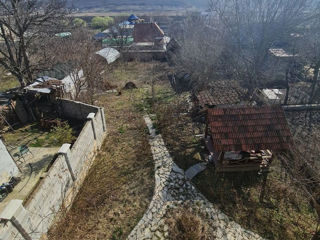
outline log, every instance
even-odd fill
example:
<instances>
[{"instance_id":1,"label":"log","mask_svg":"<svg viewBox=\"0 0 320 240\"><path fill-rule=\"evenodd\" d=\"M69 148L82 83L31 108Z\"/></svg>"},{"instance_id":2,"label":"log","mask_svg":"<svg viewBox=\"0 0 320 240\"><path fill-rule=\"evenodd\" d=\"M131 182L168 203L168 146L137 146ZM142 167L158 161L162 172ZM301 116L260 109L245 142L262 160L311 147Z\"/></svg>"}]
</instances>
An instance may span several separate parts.
<instances>
[{"instance_id":1,"label":"log","mask_svg":"<svg viewBox=\"0 0 320 240\"><path fill-rule=\"evenodd\" d=\"M306 104L302 105L283 105L282 107L284 111L305 111L316 110L320 110L320 104Z\"/></svg>"}]
</instances>

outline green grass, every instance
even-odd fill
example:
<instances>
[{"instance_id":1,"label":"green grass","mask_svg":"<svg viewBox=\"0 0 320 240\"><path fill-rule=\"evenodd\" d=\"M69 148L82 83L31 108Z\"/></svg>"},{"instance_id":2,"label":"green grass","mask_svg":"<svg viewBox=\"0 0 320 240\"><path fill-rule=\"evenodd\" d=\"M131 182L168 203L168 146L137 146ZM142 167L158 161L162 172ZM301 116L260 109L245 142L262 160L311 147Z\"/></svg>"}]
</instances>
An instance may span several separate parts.
<instances>
[{"instance_id":1,"label":"green grass","mask_svg":"<svg viewBox=\"0 0 320 240\"><path fill-rule=\"evenodd\" d=\"M21 127L13 131L8 132L2 135L7 145L18 147L16 146L27 145L31 147L57 147L62 145L63 143L68 142L72 143L75 138L73 130L69 126L57 127L53 128L49 131L44 130L36 123L32 123L34 124L29 124Z\"/></svg>"},{"instance_id":2,"label":"green grass","mask_svg":"<svg viewBox=\"0 0 320 240\"><path fill-rule=\"evenodd\" d=\"M0 92L8 90L12 88L15 88L20 86L19 82L18 81L15 77L11 75L6 75L8 74L1 66L0 69Z\"/></svg>"}]
</instances>

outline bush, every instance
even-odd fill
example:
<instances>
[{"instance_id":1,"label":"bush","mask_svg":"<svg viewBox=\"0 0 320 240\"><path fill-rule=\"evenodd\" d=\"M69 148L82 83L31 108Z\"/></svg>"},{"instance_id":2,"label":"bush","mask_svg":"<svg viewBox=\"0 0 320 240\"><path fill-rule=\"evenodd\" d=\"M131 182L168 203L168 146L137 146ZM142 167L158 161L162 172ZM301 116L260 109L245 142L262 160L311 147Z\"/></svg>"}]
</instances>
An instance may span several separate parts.
<instances>
[{"instance_id":1,"label":"bush","mask_svg":"<svg viewBox=\"0 0 320 240\"><path fill-rule=\"evenodd\" d=\"M86 21L82 20L84 19L79 18L75 18L74 20L73 18L72 24L77 27L86 27L87 25Z\"/></svg>"},{"instance_id":2,"label":"bush","mask_svg":"<svg viewBox=\"0 0 320 240\"><path fill-rule=\"evenodd\" d=\"M67 122L62 122L60 125L52 128L51 131L50 135L49 140L50 145L59 146L65 143L72 143L75 138L75 137L73 134L73 130Z\"/></svg>"},{"instance_id":3,"label":"bush","mask_svg":"<svg viewBox=\"0 0 320 240\"><path fill-rule=\"evenodd\" d=\"M166 221L169 226L169 239L176 240L200 240L214 239L213 232L208 231L208 227L207 223L203 222L200 217L184 209L180 209L183 211L179 211L172 213L171 217Z\"/></svg>"},{"instance_id":4,"label":"bush","mask_svg":"<svg viewBox=\"0 0 320 240\"><path fill-rule=\"evenodd\" d=\"M114 19L111 17L94 17L91 21L91 26L94 28L101 29L106 28L114 23Z\"/></svg>"}]
</instances>

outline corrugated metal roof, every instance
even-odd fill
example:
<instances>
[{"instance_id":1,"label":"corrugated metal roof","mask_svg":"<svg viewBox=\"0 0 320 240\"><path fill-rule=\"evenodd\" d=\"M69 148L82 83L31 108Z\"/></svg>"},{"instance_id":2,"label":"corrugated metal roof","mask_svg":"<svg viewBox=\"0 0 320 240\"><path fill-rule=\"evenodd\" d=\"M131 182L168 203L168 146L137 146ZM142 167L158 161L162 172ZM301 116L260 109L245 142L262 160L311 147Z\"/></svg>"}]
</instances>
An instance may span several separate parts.
<instances>
[{"instance_id":1,"label":"corrugated metal roof","mask_svg":"<svg viewBox=\"0 0 320 240\"><path fill-rule=\"evenodd\" d=\"M280 48L273 48L269 49L269 52L276 57L283 58L288 58L297 57L298 55L291 54L286 52L284 49Z\"/></svg>"},{"instance_id":2,"label":"corrugated metal roof","mask_svg":"<svg viewBox=\"0 0 320 240\"><path fill-rule=\"evenodd\" d=\"M62 37L60 38L68 37L72 35L71 32L63 32L55 34L56 37Z\"/></svg>"},{"instance_id":3,"label":"corrugated metal roof","mask_svg":"<svg viewBox=\"0 0 320 240\"><path fill-rule=\"evenodd\" d=\"M54 78L48 77L49 76L44 76L40 78L37 78L35 82L25 87L26 90L35 92L47 94L51 93L52 89L56 88L58 86L62 86L63 84L63 82Z\"/></svg>"},{"instance_id":4,"label":"corrugated metal roof","mask_svg":"<svg viewBox=\"0 0 320 240\"><path fill-rule=\"evenodd\" d=\"M291 134L283 111L280 106L268 106L264 107L229 108L225 109L222 108L208 109L208 126L209 126L213 142L213 147L215 151L238 151L261 150L267 150L280 151L289 149L292 143Z\"/></svg>"},{"instance_id":5,"label":"corrugated metal roof","mask_svg":"<svg viewBox=\"0 0 320 240\"><path fill-rule=\"evenodd\" d=\"M105 48L95 53L97 54L104 58L105 58L108 63L109 64L110 64L115 61L120 57L120 52L113 48Z\"/></svg>"}]
</instances>

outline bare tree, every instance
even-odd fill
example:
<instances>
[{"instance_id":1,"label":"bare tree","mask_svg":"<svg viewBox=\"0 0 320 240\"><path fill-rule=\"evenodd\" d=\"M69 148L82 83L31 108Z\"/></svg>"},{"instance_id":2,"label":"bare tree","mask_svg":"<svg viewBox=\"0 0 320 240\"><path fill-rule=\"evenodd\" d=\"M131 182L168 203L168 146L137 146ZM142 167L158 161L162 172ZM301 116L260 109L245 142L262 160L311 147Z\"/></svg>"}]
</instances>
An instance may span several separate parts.
<instances>
[{"instance_id":1,"label":"bare tree","mask_svg":"<svg viewBox=\"0 0 320 240\"><path fill-rule=\"evenodd\" d=\"M216 79L221 79L221 76L224 75L228 66L224 66L222 61L224 49L225 48L224 39L225 35L223 29L220 29L220 24L213 27L206 23L205 19L198 15L192 15L181 24L182 31L175 30L175 25L171 30L174 38L178 41L181 46L177 55L172 58L176 72L188 72L195 81L185 84L191 84L196 88L207 83L208 81Z\"/></svg>"},{"instance_id":2,"label":"bare tree","mask_svg":"<svg viewBox=\"0 0 320 240\"><path fill-rule=\"evenodd\" d=\"M42 69L47 61L43 52L44 48L38 45L40 42L44 42L44 40L63 19L66 13L65 4L65 0L51 0L47 1L33 0L28 1L20 0L4 0L0 2L0 38L3 40L0 44L0 64L3 66L17 78L22 86L31 83L34 74Z\"/></svg>"},{"instance_id":3,"label":"bare tree","mask_svg":"<svg viewBox=\"0 0 320 240\"><path fill-rule=\"evenodd\" d=\"M93 98L94 92L102 80L101 73L105 67L102 60L94 53L99 49L92 40L91 35L86 29L81 28L75 30L70 38L65 38L55 41L52 50L55 55L55 63L63 64L66 66L64 69L65 74L70 76L74 86L74 93L73 98L78 100L83 93L87 92L91 103L93 102Z\"/></svg>"},{"instance_id":4,"label":"bare tree","mask_svg":"<svg viewBox=\"0 0 320 240\"><path fill-rule=\"evenodd\" d=\"M223 25L223 29L227 32L225 42L227 46L228 56L232 57L235 71L235 76L241 80L245 80L249 89L257 87L260 83L266 79L265 72L267 68L266 64L268 57L270 48L278 46L287 41L291 33L295 31L298 26L306 21L306 12L308 5L308 0L263 0L259 1L251 0L234 0L230 1L224 0L210 0L210 7L213 19L212 23L217 23Z\"/></svg>"},{"instance_id":5,"label":"bare tree","mask_svg":"<svg viewBox=\"0 0 320 240\"><path fill-rule=\"evenodd\" d=\"M308 147L301 140L297 142L296 147L290 153L284 154L280 156L281 161L286 170L290 175L290 181L302 191L311 204L317 214L318 218L318 223L320 223L320 179L319 170L320 170L318 161L319 161L318 155L319 153L318 138L314 138L312 142ZM316 232L319 230L317 228Z\"/></svg>"},{"instance_id":6,"label":"bare tree","mask_svg":"<svg viewBox=\"0 0 320 240\"><path fill-rule=\"evenodd\" d=\"M290 50L294 50L294 46L291 46L291 34L296 32L297 28L305 23L314 17L314 13L309 9L309 0L263 0L259 1L253 0L210 0L210 13L205 17L197 15L192 15L183 25L183 31L176 36L181 45L180 55L177 59L176 63L176 67L179 71L183 70L193 74L193 78L202 85L209 81L225 79L235 79L244 83L252 93L255 89L271 79L270 72L271 74L269 61L270 57L269 49L278 47L285 44ZM285 73L288 66L284 64L280 72Z\"/></svg>"},{"instance_id":7,"label":"bare tree","mask_svg":"<svg viewBox=\"0 0 320 240\"><path fill-rule=\"evenodd\" d=\"M307 75L311 72L312 78L312 82L310 92L309 103L313 103L315 99L317 90L319 89L319 81L320 57L320 8L319 3L318 5L314 6L315 12L316 18L311 19L305 27L303 33L299 39L299 54L302 56L305 63L308 67L307 72L306 70Z\"/></svg>"}]
</instances>

